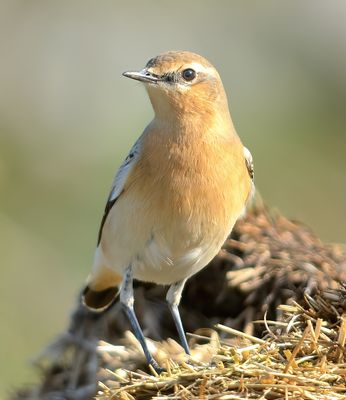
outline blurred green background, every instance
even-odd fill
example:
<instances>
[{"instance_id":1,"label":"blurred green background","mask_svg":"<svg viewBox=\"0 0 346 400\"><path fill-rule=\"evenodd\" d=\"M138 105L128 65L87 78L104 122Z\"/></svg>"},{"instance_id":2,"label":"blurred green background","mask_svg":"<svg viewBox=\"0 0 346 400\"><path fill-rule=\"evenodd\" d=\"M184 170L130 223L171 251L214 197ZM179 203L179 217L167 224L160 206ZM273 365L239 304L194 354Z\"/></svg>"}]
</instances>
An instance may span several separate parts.
<instances>
[{"instance_id":1,"label":"blurred green background","mask_svg":"<svg viewBox=\"0 0 346 400\"><path fill-rule=\"evenodd\" d=\"M280 209L285 215L305 222L325 241L346 242L346 181L345 177L346 157L346 1L289 0L285 1L147 1L141 2L55 0L0 0L0 243L1 275L0 283L1 351L0 397L15 385L31 382L34 375L26 362L65 327L76 296L90 270L99 222L114 172L132 144L152 116L152 109L141 85L121 77L123 70L142 68L149 58L163 51L174 49L192 50L206 56L218 68L229 96L232 115L239 134L255 158L256 183L267 203Z\"/></svg>"}]
</instances>

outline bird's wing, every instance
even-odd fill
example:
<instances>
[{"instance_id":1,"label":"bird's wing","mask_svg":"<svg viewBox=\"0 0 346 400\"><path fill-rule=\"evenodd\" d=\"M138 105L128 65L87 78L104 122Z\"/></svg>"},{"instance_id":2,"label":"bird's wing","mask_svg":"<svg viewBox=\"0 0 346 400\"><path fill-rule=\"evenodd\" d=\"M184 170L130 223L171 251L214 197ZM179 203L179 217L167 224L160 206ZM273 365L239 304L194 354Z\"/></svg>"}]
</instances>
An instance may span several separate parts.
<instances>
[{"instance_id":1,"label":"bird's wing","mask_svg":"<svg viewBox=\"0 0 346 400\"><path fill-rule=\"evenodd\" d=\"M138 156L140 152L141 142L141 136L135 143L131 149L128 155L118 170L113 181L109 196L107 201L102 219L100 226L97 245L100 243L102 235L103 227L108 215L114 204L123 192L126 181L129 174L138 159Z\"/></svg>"},{"instance_id":2,"label":"bird's wing","mask_svg":"<svg viewBox=\"0 0 346 400\"><path fill-rule=\"evenodd\" d=\"M244 146L244 154L246 165L249 175L252 180L254 180L254 169L253 158L250 151Z\"/></svg>"}]
</instances>

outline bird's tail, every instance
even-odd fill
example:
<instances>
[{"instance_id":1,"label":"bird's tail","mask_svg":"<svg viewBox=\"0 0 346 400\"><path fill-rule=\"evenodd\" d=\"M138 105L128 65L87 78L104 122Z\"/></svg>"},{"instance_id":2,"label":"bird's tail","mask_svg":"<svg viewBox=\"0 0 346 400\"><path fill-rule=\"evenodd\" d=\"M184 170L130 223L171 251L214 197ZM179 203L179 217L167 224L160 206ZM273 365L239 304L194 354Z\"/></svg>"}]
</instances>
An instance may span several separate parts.
<instances>
[{"instance_id":1,"label":"bird's tail","mask_svg":"<svg viewBox=\"0 0 346 400\"><path fill-rule=\"evenodd\" d=\"M122 280L122 277L113 271L108 268L103 267L98 269L89 276L87 285L82 293L82 303L88 308L93 311L97 312L101 312L107 309L113 304L117 297L119 293L119 286Z\"/></svg>"},{"instance_id":2,"label":"bird's tail","mask_svg":"<svg viewBox=\"0 0 346 400\"><path fill-rule=\"evenodd\" d=\"M82 301L85 306L89 309L95 312L101 312L109 308L113 304L117 297L119 292L119 287L110 287L106 289L99 291L91 289L89 285L85 287L85 288L82 294Z\"/></svg>"}]
</instances>

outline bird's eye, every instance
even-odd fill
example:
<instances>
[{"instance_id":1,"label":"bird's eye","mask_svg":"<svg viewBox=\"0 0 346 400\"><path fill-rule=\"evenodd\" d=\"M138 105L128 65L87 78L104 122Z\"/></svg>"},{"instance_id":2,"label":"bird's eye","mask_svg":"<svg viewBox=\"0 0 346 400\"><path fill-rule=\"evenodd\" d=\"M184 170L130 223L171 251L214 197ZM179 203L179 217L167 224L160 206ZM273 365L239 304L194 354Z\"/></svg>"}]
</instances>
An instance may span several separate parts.
<instances>
[{"instance_id":1,"label":"bird's eye","mask_svg":"<svg viewBox=\"0 0 346 400\"><path fill-rule=\"evenodd\" d=\"M195 70L191 69L192 68L188 68L184 70L183 69L182 76L184 80L189 82L193 80L196 76L196 74Z\"/></svg>"}]
</instances>

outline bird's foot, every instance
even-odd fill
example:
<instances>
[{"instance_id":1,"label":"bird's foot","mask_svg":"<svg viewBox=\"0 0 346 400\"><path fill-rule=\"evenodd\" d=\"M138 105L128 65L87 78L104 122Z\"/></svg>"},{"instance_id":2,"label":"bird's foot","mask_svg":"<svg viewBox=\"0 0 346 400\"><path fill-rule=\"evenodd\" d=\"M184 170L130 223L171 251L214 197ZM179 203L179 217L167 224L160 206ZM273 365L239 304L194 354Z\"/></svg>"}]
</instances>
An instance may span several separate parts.
<instances>
[{"instance_id":1,"label":"bird's foot","mask_svg":"<svg viewBox=\"0 0 346 400\"><path fill-rule=\"evenodd\" d=\"M156 360L155 361L152 357L150 361L149 359L149 365L154 369L156 373L160 375L162 373L168 371L164 368L159 366L159 365Z\"/></svg>"}]
</instances>

